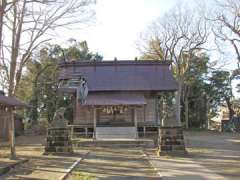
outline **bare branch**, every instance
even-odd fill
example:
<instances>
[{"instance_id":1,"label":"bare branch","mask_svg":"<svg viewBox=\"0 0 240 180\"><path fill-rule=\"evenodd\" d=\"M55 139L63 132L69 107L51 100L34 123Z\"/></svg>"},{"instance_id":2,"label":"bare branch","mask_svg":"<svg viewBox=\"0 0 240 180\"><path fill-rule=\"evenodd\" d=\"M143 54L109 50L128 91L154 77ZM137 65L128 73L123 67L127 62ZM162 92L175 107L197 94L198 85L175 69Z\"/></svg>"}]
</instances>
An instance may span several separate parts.
<instances>
[{"instance_id":1,"label":"bare branch","mask_svg":"<svg viewBox=\"0 0 240 180\"><path fill-rule=\"evenodd\" d=\"M7 52L10 46L10 52L6 53L10 58L4 56L4 61L8 70L7 75L5 76L9 76L9 86L8 90L10 95L15 93L19 85L24 67L27 63L35 50L42 44L50 40L47 32L54 32L57 28L62 27L69 27L75 24L82 24L89 21L93 16L95 14L91 7L95 2L94 0L46 0L23 0L19 1L15 0L10 4L8 4L5 13L3 20L5 21L4 26L5 24L6 30L3 32L7 34L7 29L11 32L11 43L7 40L3 42L0 38L0 44L5 44L6 50ZM10 64L6 63L6 59L11 59ZM3 49L3 45L2 45L0 49Z\"/></svg>"},{"instance_id":2,"label":"bare branch","mask_svg":"<svg viewBox=\"0 0 240 180\"><path fill-rule=\"evenodd\" d=\"M216 39L216 43L221 53L224 53L225 49L222 45L223 42L227 43L231 45L236 55L238 62L239 65L240 63L240 53L239 55L240 49L240 1L238 0L228 0L224 1L217 1L216 5L217 9L212 16L207 19L212 23L212 27L213 35L214 33Z\"/></svg>"}]
</instances>

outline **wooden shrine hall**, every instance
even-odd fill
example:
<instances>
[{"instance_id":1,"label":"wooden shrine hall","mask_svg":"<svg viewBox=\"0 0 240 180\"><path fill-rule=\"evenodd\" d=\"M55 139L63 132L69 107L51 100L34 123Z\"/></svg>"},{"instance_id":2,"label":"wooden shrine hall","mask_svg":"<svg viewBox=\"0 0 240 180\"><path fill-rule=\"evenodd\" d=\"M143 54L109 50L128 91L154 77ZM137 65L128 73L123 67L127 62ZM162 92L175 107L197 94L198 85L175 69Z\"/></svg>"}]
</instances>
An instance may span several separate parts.
<instances>
[{"instance_id":1,"label":"wooden shrine hall","mask_svg":"<svg viewBox=\"0 0 240 180\"><path fill-rule=\"evenodd\" d=\"M166 126L171 126L171 117L163 118L161 99L163 93L174 93L177 89L177 83L173 78L170 68L170 62L166 61L161 61L143 60L135 61L85 61L63 62L59 64L60 71L59 78L60 83L59 87L59 91L66 95L70 95L73 103L73 115L72 126L81 127L86 127L86 133L92 132L92 137L97 139L118 138L129 138L131 139L138 138L139 134L139 129L149 126L153 126L157 127L165 125ZM88 94L84 102L81 103L77 100L78 94L79 79L83 77L86 82L88 90Z\"/></svg>"}]
</instances>

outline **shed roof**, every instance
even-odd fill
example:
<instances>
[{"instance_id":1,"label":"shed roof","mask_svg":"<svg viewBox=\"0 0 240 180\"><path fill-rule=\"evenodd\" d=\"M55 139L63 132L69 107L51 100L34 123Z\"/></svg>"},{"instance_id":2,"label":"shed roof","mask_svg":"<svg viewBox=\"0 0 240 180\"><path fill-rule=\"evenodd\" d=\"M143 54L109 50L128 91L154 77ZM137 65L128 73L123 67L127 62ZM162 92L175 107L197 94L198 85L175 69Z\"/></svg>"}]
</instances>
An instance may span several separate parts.
<instances>
[{"instance_id":1,"label":"shed roof","mask_svg":"<svg viewBox=\"0 0 240 180\"><path fill-rule=\"evenodd\" d=\"M22 102L14 97L5 96L0 94L0 103L1 105L10 106L22 107L26 107L27 105L27 104Z\"/></svg>"},{"instance_id":2,"label":"shed roof","mask_svg":"<svg viewBox=\"0 0 240 180\"><path fill-rule=\"evenodd\" d=\"M84 105L142 105L146 104L146 101L144 95L139 93L140 94L132 93L93 93L89 94Z\"/></svg>"},{"instance_id":3,"label":"shed roof","mask_svg":"<svg viewBox=\"0 0 240 180\"><path fill-rule=\"evenodd\" d=\"M91 61L66 62L59 64L60 70L59 80L75 78L82 76L87 80L89 91L153 91L159 91L170 90L172 91L177 89L177 82L173 78L172 74L169 67L170 63L166 61L151 61L147 60L135 61L106 61L98 62L94 61L90 62Z\"/></svg>"}]
</instances>

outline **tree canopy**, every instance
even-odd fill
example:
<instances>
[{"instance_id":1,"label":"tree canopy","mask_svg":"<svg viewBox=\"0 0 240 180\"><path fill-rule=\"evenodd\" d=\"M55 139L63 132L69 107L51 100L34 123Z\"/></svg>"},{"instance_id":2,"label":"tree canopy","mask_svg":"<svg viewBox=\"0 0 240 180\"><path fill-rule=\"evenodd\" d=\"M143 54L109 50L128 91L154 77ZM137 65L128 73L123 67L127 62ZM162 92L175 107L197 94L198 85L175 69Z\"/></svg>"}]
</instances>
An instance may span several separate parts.
<instances>
[{"instance_id":1,"label":"tree canopy","mask_svg":"<svg viewBox=\"0 0 240 180\"><path fill-rule=\"evenodd\" d=\"M20 99L23 99L28 102L32 106L28 112L28 117L32 124L37 124L38 120L42 118L47 119L48 122L51 122L57 107L61 103L67 103L60 101L57 94L58 82L58 65L57 67L58 62L66 58L66 61L83 61L90 60L88 61L98 60L98 61L102 60L103 56L98 53L91 52L89 49L86 41L78 42L73 44L67 48L63 48L59 45L50 45L46 46L41 49L36 56L29 61L27 65L26 71L23 75L19 88L16 94Z\"/></svg>"}]
</instances>

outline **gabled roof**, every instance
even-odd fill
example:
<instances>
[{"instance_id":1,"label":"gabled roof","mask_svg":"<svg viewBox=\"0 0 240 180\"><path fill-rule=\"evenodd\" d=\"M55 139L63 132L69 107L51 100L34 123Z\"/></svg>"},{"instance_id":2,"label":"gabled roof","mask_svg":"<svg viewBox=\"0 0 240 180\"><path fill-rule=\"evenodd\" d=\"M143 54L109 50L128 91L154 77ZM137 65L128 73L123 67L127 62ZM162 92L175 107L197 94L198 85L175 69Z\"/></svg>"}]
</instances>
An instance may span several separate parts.
<instances>
[{"instance_id":1,"label":"gabled roof","mask_svg":"<svg viewBox=\"0 0 240 180\"><path fill-rule=\"evenodd\" d=\"M14 97L5 96L0 94L0 105L7 106L23 107L27 107L27 104L24 103Z\"/></svg>"},{"instance_id":2,"label":"gabled roof","mask_svg":"<svg viewBox=\"0 0 240 180\"><path fill-rule=\"evenodd\" d=\"M147 60L131 61L121 61L92 61L64 62L59 65L60 69L59 80L75 78L82 76L87 80L88 86L90 92L99 91L163 91L168 90L172 91L177 90L177 82L173 78L172 74L170 70L170 63L166 61L151 61Z\"/></svg>"}]
</instances>

